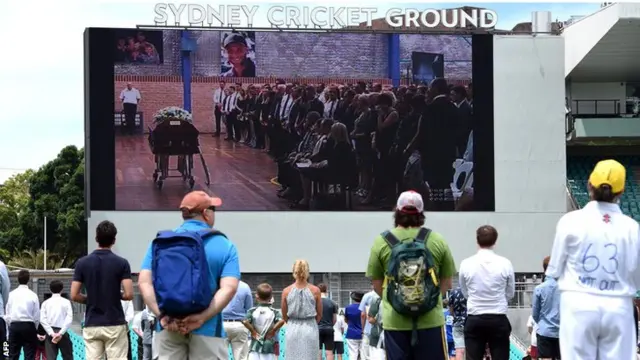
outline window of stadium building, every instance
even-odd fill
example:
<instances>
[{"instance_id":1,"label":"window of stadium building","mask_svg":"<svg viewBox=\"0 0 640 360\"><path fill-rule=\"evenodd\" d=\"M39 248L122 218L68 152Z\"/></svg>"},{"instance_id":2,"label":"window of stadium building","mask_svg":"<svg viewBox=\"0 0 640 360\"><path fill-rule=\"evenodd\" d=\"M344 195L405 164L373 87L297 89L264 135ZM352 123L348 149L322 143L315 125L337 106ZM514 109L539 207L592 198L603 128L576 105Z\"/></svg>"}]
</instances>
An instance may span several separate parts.
<instances>
[{"instance_id":1,"label":"window of stadium building","mask_svg":"<svg viewBox=\"0 0 640 360\"><path fill-rule=\"evenodd\" d=\"M204 190L224 200L221 210L391 210L400 192L410 189L422 193L428 211L490 210L491 205L478 204L473 194L484 190L474 188L474 174L477 180L486 169L474 167L474 131L480 122L475 122L472 77L472 35L333 33L189 31L187 36L192 46L191 54L182 50L185 34L179 31L155 30L142 33L121 33L115 40L117 56L114 66L115 96L115 210L172 210L189 189ZM396 57L389 56L391 35L396 37ZM396 69L395 79L390 76L390 68Z\"/></svg>"}]
</instances>

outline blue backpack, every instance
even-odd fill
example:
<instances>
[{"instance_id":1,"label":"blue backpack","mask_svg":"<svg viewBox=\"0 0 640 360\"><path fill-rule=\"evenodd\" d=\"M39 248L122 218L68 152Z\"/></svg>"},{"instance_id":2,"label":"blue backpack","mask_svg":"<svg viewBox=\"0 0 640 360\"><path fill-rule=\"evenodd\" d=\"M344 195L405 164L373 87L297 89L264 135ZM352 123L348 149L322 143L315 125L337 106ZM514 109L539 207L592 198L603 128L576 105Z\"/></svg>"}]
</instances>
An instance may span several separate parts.
<instances>
[{"instance_id":1,"label":"blue backpack","mask_svg":"<svg viewBox=\"0 0 640 360\"><path fill-rule=\"evenodd\" d=\"M214 230L208 229L196 232L186 232L160 231L152 243L152 277L157 303L162 314L174 317L183 317L201 312L208 308L214 294L209 281L209 269L204 246L204 240L215 235L226 235Z\"/></svg>"}]
</instances>

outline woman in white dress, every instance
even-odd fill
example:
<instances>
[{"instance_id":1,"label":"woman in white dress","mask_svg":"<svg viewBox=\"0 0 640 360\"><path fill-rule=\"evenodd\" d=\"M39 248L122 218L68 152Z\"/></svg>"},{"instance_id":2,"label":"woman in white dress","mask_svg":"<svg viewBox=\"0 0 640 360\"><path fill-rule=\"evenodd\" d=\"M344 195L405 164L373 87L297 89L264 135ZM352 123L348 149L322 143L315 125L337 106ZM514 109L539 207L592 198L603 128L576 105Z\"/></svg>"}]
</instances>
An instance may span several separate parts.
<instances>
[{"instance_id":1,"label":"woman in white dress","mask_svg":"<svg viewBox=\"0 0 640 360\"><path fill-rule=\"evenodd\" d=\"M319 336L318 323L322 315L322 306L320 290L315 286L308 283L309 273L309 264L304 260L297 260L294 265L293 270L293 274L295 281L292 285L284 289L283 293L281 306L283 318L287 324L287 328L285 334L285 351L284 355L286 360L317 360L319 351Z\"/></svg>"}]
</instances>

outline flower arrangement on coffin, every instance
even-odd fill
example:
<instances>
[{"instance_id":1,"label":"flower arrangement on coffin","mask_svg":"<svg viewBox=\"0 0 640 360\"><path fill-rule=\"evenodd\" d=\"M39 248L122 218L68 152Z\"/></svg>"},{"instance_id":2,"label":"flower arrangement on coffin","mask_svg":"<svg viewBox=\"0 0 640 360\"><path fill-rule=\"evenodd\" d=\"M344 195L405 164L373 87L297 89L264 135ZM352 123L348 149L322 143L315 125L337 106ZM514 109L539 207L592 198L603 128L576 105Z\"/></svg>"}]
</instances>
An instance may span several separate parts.
<instances>
[{"instance_id":1,"label":"flower arrangement on coffin","mask_svg":"<svg viewBox=\"0 0 640 360\"><path fill-rule=\"evenodd\" d=\"M154 114L154 123L158 123L162 122L166 120L180 120L189 122L193 122L192 114L184 109L179 107L173 106L169 106L171 107L166 107L161 109Z\"/></svg>"}]
</instances>

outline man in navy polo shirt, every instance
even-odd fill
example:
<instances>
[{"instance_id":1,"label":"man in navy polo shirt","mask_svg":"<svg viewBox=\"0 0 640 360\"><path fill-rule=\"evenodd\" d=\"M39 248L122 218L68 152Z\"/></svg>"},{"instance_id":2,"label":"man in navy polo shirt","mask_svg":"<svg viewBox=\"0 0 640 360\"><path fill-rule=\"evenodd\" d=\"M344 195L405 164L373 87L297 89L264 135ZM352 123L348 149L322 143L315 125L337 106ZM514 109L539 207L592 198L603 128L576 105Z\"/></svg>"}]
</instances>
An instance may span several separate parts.
<instances>
[{"instance_id":1,"label":"man in navy polo shirt","mask_svg":"<svg viewBox=\"0 0 640 360\"><path fill-rule=\"evenodd\" d=\"M229 303L237 291L240 275L238 255L235 245L224 236L216 235L205 239L204 244L209 270L210 286L215 294L207 310L201 313L189 316L181 320L170 319L161 315L155 296L152 280L152 251L150 245L142 263L139 279L139 288L149 309L158 317L161 329L157 332L155 343L158 349L159 360L187 359L191 360L228 359L228 350L225 333L222 324L222 311ZM184 223L173 231L178 232L197 231L214 227L215 209L223 204L221 199L211 197L203 191L192 191L184 197L180 206Z\"/></svg>"},{"instance_id":2,"label":"man in navy polo shirt","mask_svg":"<svg viewBox=\"0 0 640 360\"><path fill-rule=\"evenodd\" d=\"M121 302L133 299L133 287L130 266L127 260L114 254L111 249L115 243L117 230L114 224L108 221L103 221L96 227L96 240L98 244L98 248L90 254L78 260L75 268L70 292L72 300L76 302L86 304L86 311L83 332L83 336L85 343L85 358L90 359L101 359L105 354L108 359L126 359L128 351L128 328ZM80 292L84 286L86 295Z\"/></svg>"}]
</instances>

